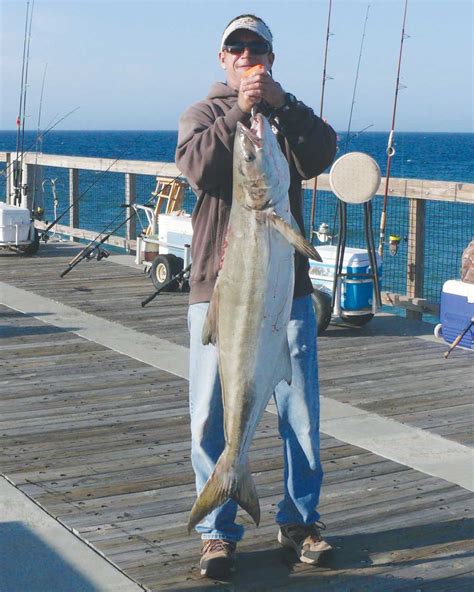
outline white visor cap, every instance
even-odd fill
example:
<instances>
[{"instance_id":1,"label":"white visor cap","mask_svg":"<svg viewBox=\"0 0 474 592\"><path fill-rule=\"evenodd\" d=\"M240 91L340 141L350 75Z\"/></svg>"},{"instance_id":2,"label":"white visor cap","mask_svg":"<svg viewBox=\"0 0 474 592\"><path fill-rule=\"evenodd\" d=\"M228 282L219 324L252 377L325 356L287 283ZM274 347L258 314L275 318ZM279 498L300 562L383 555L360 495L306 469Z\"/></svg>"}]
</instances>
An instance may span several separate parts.
<instances>
[{"instance_id":1,"label":"white visor cap","mask_svg":"<svg viewBox=\"0 0 474 592\"><path fill-rule=\"evenodd\" d=\"M273 45L273 38L271 32L264 22L252 16L243 16L231 22L225 30L222 37L221 44L221 52L227 39L234 31L243 29L255 33L269 43L271 50Z\"/></svg>"}]
</instances>

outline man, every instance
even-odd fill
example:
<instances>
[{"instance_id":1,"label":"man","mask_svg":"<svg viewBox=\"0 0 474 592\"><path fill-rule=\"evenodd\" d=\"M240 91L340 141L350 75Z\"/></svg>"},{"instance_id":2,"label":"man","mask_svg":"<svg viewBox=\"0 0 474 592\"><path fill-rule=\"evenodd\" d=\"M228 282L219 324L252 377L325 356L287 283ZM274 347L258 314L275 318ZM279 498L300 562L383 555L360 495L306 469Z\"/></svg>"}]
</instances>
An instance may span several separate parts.
<instances>
[{"instance_id":1,"label":"man","mask_svg":"<svg viewBox=\"0 0 474 592\"><path fill-rule=\"evenodd\" d=\"M291 180L289 192L291 210L304 235L301 181L321 173L333 160L336 149L336 135L332 129L272 78L271 71L274 59L272 34L266 24L255 15L242 15L231 21L223 33L219 58L226 75L226 83L215 83L206 98L186 110L180 120L176 163L186 176L198 198L193 214L192 266L189 315L190 343L190 403L193 465L198 493L202 490L224 448L223 411L216 348L211 345L203 346L201 341L202 329L218 271L232 199L232 168L234 139L237 121L249 125L253 106L262 105L275 117L280 131L279 141L289 164ZM292 363L292 385L278 384L275 395L279 416L279 428L284 444L285 472L285 494L276 517L279 526L278 539L280 543L294 549L302 562L316 563L321 552L331 548L321 537L317 507L322 480L319 452L319 397L316 350L316 323L311 299L312 287L308 273L308 260L296 253L294 298L288 334ZM224 577L233 569L236 545L243 535L243 526L235 523L237 507L233 499L228 501L207 516L196 528L203 540L200 565L202 576ZM264 65L264 72L242 77L248 69L257 64Z\"/></svg>"}]
</instances>

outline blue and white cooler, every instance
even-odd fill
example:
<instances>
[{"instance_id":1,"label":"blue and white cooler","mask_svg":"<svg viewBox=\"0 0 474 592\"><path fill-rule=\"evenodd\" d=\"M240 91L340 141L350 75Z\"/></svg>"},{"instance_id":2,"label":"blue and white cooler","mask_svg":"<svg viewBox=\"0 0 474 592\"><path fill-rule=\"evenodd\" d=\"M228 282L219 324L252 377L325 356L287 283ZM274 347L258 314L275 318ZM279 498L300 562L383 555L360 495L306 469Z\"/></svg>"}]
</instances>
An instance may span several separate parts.
<instances>
[{"instance_id":1,"label":"blue and white cooler","mask_svg":"<svg viewBox=\"0 0 474 592\"><path fill-rule=\"evenodd\" d=\"M441 331L435 329L435 335L440 333L446 342L451 344L456 338L464 332L474 318L474 284L465 282L458 280L449 280L444 283L441 295L440 311ZM460 341L458 345L471 349L473 348L474 336L474 327L472 324Z\"/></svg>"},{"instance_id":2,"label":"blue and white cooler","mask_svg":"<svg viewBox=\"0 0 474 592\"><path fill-rule=\"evenodd\" d=\"M373 310L373 282L371 278L353 276L349 276L342 281L341 300L340 304L342 311L349 313L360 311L366 313ZM313 287L332 295L337 246L325 245L316 247L323 261L319 262L310 259L310 269L309 274ZM351 274L367 274L371 272L368 251L364 249L345 247L342 273ZM381 259L377 256L379 282L382 274Z\"/></svg>"}]
</instances>

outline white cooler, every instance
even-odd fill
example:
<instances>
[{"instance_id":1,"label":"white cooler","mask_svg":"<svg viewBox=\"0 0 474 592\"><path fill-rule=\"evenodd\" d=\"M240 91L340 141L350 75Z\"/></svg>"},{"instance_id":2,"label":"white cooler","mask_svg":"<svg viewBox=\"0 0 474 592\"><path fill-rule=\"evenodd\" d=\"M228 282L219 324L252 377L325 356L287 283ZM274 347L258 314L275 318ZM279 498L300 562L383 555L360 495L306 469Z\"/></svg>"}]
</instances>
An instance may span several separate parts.
<instances>
[{"instance_id":1,"label":"white cooler","mask_svg":"<svg viewBox=\"0 0 474 592\"><path fill-rule=\"evenodd\" d=\"M355 311L367 309L372 307L373 293L373 283L371 278L357 277L349 277L342 280L341 307L342 311ZM315 247L323 260L319 262L310 259L310 269L309 273L311 281L314 287L326 292L332 295L337 250L337 246L325 245ZM355 248L345 247L342 273L364 274L370 273L370 263L367 250ZM381 258L377 255L379 283L382 275Z\"/></svg>"},{"instance_id":2,"label":"white cooler","mask_svg":"<svg viewBox=\"0 0 474 592\"><path fill-rule=\"evenodd\" d=\"M191 244L193 231L192 229L191 216L188 214L167 214L169 215L160 214L158 218L158 238L160 243L166 243L171 246L160 246L159 250L160 254L172 254L177 256L183 258L184 246Z\"/></svg>"},{"instance_id":3,"label":"white cooler","mask_svg":"<svg viewBox=\"0 0 474 592\"><path fill-rule=\"evenodd\" d=\"M8 205L4 202L0 202L0 244L6 244L11 243L16 244L28 241L31 224L31 216L30 211L26 208L12 205Z\"/></svg>"}]
</instances>

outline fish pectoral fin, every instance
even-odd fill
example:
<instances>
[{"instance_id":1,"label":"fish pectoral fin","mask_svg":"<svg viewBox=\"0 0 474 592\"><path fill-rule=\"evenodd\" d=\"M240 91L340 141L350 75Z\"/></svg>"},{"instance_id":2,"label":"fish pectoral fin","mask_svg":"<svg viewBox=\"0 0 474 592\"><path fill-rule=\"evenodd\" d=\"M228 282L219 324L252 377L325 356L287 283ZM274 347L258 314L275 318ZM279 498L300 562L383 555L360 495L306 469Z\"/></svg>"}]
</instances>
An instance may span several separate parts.
<instances>
[{"instance_id":1,"label":"fish pectoral fin","mask_svg":"<svg viewBox=\"0 0 474 592\"><path fill-rule=\"evenodd\" d=\"M224 452L219 459L211 476L208 480L193 506L188 523L188 533L206 516L216 508L224 503L227 499L231 498L245 510L246 510L258 526L260 519L260 509L258 497L251 473L247 464L235 470L232 464L228 463Z\"/></svg>"},{"instance_id":2,"label":"fish pectoral fin","mask_svg":"<svg viewBox=\"0 0 474 592\"><path fill-rule=\"evenodd\" d=\"M202 344L205 345L211 344L215 345L217 340L217 330L218 308L218 294L217 285L216 283L211 299L203 327L202 334Z\"/></svg>"},{"instance_id":3,"label":"fish pectoral fin","mask_svg":"<svg viewBox=\"0 0 474 592\"><path fill-rule=\"evenodd\" d=\"M298 230L296 230L282 218L273 211L269 216L269 220L275 229L282 234L289 243L293 245L295 249L303 255L320 262L323 260L313 245L308 241L305 238Z\"/></svg>"}]
</instances>

